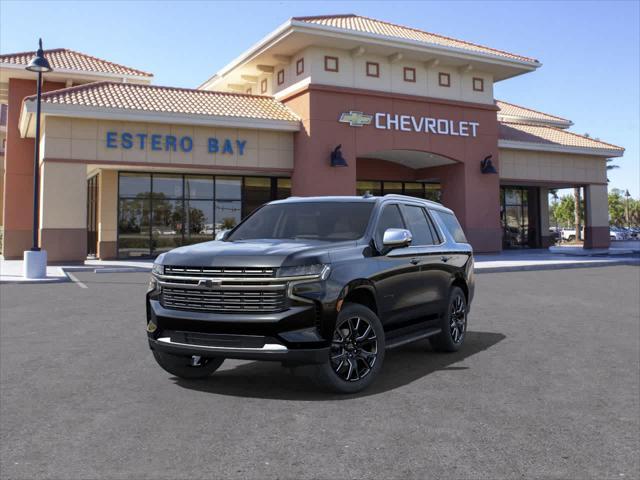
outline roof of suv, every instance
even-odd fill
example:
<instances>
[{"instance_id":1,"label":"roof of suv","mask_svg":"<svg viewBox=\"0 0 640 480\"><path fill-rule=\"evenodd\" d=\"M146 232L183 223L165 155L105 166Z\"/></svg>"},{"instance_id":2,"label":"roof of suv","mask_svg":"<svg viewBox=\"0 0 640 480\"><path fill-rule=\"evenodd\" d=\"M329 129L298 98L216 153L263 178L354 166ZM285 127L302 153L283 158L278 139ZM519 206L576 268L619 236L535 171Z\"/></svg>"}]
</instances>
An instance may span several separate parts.
<instances>
[{"instance_id":1,"label":"roof of suv","mask_svg":"<svg viewBox=\"0 0 640 480\"><path fill-rule=\"evenodd\" d=\"M289 197L286 199L273 201L269 203L272 204L310 202L336 202L340 201L373 203L391 200L406 201L411 201L423 203L431 208L451 213L453 213L451 210L439 203L433 201L404 195L394 194L388 194L383 196L366 195L360 196L327 196L305 197Z\"/></svg>"}]
</instances>

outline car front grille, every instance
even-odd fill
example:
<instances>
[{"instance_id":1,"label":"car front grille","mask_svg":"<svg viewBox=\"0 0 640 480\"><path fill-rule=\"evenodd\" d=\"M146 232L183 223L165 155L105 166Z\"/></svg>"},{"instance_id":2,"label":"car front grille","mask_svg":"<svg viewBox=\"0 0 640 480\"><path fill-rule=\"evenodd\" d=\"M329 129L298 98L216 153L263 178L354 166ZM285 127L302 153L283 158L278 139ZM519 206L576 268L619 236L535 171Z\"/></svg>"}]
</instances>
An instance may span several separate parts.
<instances>
[{"instance_id":1,"label":"car front grille","mask_svg":"<svg viewBox=\"0 0 640 480\"><path fill-rule=\"evenodd\" d=\"M259 289L248 290L241 288L205 289L166 287L162 288L161 304L166 308L171 309L218 313L224 312L233 313L249 312L264 313L270 313L282 311L287 308L287 299L285 293L285 288L265 290Z\"/></svg>"},{"instance_id":2,"label":"car front grille","mask_svg":"<svg viewBox=\"0 0 640 480\"><path fill-rule=\"evenodd\" d=\"M276 273L276 268L266 267L267 268L257 267L195 267L173 266L165 266L164 275L191 277L211 277L222 278L226 277L247 278L251 278L274 277Z\"/></svg>"}]
</instances>

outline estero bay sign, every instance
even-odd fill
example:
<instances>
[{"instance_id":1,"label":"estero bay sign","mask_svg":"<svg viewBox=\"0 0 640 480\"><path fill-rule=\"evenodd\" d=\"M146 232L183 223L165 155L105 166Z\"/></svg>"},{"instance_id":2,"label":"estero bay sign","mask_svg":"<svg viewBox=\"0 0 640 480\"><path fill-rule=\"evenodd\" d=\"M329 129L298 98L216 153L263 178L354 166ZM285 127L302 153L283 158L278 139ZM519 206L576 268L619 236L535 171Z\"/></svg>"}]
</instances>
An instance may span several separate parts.
<instances>
[{"instance_id":1,"label":"estero bay sign","mask_svg":"<svg viewBox=\"0 0 640 480\"><path fill-rule=\"evenodd\" d=\"M424 116L418 117L412 115L392 114L384 112L378 112L372 115L357 111L342 112L338 121L342 123L347 123L353 127L360 127L374 123L375 128L385 130L392 130L442 135L469 137L476 137L478 132L479 122L467 121L456 121L448 119L433 118Z\"/></svg>"},{"instance_id":2,"label":"estero bay sign","mask_svg":"<svg viewBox=\"0 0 640 480\"><path fill-rule=\"evenodd\" d=\"M192 152L194 143L192 137L187 135L183 136L160 134L137 133L108 131L106 134L106 148L138 149L141 150L149 149L155 151ZM219 139L215 137L209 137L207 140L207 147L208 153L213 154L217 153L224 154L234 154L243 155L247 141L243 140Z\"/></svg>"}]
</instances>

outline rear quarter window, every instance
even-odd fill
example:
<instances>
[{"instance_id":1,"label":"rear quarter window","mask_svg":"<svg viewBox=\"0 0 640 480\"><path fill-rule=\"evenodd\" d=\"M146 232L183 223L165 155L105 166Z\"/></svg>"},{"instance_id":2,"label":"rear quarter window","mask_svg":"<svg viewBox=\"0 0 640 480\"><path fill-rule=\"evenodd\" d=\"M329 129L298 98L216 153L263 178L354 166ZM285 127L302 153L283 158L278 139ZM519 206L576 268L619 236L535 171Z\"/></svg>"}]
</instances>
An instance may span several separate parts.
<instances>
[{"instance_id":1,"label":"rear quarter window","mask_svg":"<svg viewBox=\"0 0 640 480\"><path fill-rule=\"evenodd\" d=\"M459 223L457 219L453 214L436 210L432 210L431 213L438 218L452 236L455 242L460 243L468 243L467 239L462 228Z\"/></svg>"}]
</instances>

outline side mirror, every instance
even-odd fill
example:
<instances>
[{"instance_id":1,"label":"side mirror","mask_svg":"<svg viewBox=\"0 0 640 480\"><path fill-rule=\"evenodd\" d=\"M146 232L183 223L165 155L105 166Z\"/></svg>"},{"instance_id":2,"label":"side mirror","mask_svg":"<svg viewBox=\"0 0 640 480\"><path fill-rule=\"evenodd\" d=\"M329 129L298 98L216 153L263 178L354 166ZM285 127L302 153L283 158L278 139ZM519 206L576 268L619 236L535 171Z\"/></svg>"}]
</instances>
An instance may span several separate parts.
<instances>
[{"instance_id":1,"label":"side mirror","mask_svg":"<svg viewBox=\"0 0 640 480\"><path fill-rule=\"evenodd\" d=\"M412 235L410 231L405 229L390 228L385 231L383 237L383 246L389 249L408 246L412 240Z\"/></svg>"},{"instance_id":2,"label":"side mirror","mask_svg":"<svg viewBox=\"0 0 640 480\"><path fill-rule=\"evenodd\" d=\"M231 231L232 230L226 229L228 230L222 230L217 233L215 237L215 240L218 241L225 241L228 237Z\"/></svg>"}]
</instances>

